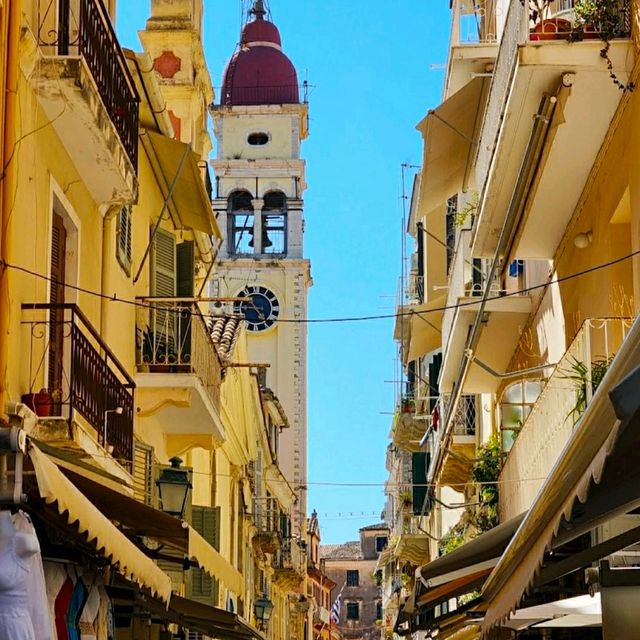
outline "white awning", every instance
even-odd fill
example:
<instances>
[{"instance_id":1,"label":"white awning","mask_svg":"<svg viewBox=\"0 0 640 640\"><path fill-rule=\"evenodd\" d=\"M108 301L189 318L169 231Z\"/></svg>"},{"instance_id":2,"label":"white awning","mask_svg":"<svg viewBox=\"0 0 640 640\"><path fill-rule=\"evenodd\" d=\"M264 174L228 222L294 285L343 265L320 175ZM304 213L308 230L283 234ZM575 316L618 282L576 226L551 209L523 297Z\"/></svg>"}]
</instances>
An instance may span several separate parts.
<instances>
[{"instance_id":1,"label":"white awning","mask_svg":"<svg viewBox=\"0 0 640 640\"><path fill-rule=\"evenodd\" d=\"M58 513L66 517L69 524L75 524L82 533L107 557L111 559L112 563L123 576L150 590L153 595L168 603L171 597L171 579L149 558L143 553L100 512L60 470L51 460L32 443L29 455L34 467L40 496L47 503L56 505Z\"/></svg>"},{"instance_id":2,"label":"white awning","mask_svg":"<svg viewBox=\"0 0 640 640\"><path fill-rule=\"evenodd\" d=\"M458 192L466 190L466 182L477 144L477 131L483 115L487 94L484 78L475 78L433 110L416 126L422 132L424 140L424 152L422 176L420 187L420 206L422 210L430 211Z\"/></svg>"}]
</instances>

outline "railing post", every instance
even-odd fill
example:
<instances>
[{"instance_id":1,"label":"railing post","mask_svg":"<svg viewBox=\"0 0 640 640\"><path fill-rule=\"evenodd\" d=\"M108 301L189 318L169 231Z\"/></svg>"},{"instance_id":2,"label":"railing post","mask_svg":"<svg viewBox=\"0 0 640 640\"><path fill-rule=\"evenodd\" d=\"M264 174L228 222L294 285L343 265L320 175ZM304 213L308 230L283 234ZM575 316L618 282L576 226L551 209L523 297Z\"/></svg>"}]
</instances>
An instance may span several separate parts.
<instances>
[{"instance_id":1,"label":"railing post","mask_svg":"<svg viewBox=\"0 0 640 640\"><path fill-rule=\"evenodd\" d=\"M591 321L586 319L584 327L583 346L584 359L586 371L586 384L585 397L587 406L591 402L593 394L592 364L591 341Z\"/></svg>"}]
</instances>

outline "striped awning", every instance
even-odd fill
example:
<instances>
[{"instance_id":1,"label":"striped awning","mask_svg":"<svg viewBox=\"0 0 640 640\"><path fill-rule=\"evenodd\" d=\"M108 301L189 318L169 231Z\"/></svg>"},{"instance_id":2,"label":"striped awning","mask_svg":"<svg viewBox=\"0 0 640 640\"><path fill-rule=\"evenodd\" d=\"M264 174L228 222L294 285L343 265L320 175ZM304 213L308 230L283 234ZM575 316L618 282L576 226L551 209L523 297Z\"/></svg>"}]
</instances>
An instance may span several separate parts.
<instances>
[{"instance_id":1,"label":"striped awning","mask_svg":"<svg viewBox=\"0 0 640 640\"><path fill-rule=\"evenodd\" d=\"M171 597L171 579L149 558L132 543L124 534L120 532L104 514L100 512L60 470L52 460L32 443L29 454L34 468L39 492L41 497L46 503L55 505L59 514L66 517L69 524L76 525L81 533L85 534L89 542L93 543L98 551L110 560L113 566L126 578L149 590L155 596L168 603Z\"/></svg>"}]
</instances>

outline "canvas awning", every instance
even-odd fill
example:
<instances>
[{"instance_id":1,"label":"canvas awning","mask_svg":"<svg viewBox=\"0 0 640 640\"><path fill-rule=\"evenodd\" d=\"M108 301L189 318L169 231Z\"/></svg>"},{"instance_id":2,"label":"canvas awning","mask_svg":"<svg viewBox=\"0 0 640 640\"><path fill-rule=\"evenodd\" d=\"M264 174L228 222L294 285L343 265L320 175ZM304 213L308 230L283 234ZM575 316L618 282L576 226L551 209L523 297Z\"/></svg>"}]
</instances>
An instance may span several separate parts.
<instances>
[{"instance_id":1,"label":"canvas awning","mask_svg":"<svg viewBox=\"0 0 640 640\"><path fill-rule=\"evenodd\" d=\"M640 476L633 458L640 443L640 418L637 411L640 400L637 390L640 377L640 320L637 318L588 406L518 530L483 588L483 597L489 605L483 625L485 630L505 619L515 608L526 590L531 584L548 548L552 546L563 520L570 521L576 536L611 518L626 512L640 505L640 496L637 488ZM588 515L588 521L577 528L574 507L579 502ZM616 408L609 397L611 392ZM604 469L608 458L611 463Z\"/></svg>"},{"instance_id":2,"label":"canvas awning","mask_svg":"<svg viewBox=\"0 0 640 640\"><path fill-rule=\"evenodd\" d=\"M409 345L405 356L405 362L410 362L442 346L442 338L441 327L447 295L442 295L424 304L414 306L410 308L412 312L410 316L410 334Z\"/></svg>"},{"instance_id":3,"label":"canvas awning","mask_svg":"<svg viewBox=\"0 0 640 640\"><path fill-rule=\"evenodd\" d=\"M502 524L470 541L457 549L422 566L416 572L416 584L404 606L402 614L397 623L408 623L409 631L426 628L431 623L435 624L439 621L427 616L427 623L421 614L454 597L473 591L481 586L497 562L525 515Z\"/></svg>"},{"instance_id":4,"label":"canvas awning","mask_svg":"<svg viewBox=\"0 0 640 640\"><path fill-rule=\"evenodd\" d=\"M42 499L49 504L55 504L59 514L65 516L69 524L75 524L81 533L85 534L101 553L110 558L112 563L122 575L145 588L165 603L171 599L171 579L156 564L141 551L122 533L114 526L106 516L97 509L45 454L32 444L29 453L35 472L39 492Z\"/></svg>"},{"instance_id":5,"label":"canvas awning","mask_svg":"<svg viewBox=\"0 0 640 640\"><path fill-rule=\"evenodd\" d=\"M475 78L433 110L416 126L422 132L424 140L424 152L422 176L420 187L421 209L429 211L443 203L454 194L466 190L466 183L477 145L478 126L482 119L487 96L486 83L484 78Z\"/></svg>"},{"instance_id":6,"label":"canvas awning","mask_svg":"<svg viewBox=\"0 0 640 640\"><path fill-rule=\"evenodd\" d=\"M170 197L175 207L169 210L176 213L179 219L175 221L177 226L203 232L210 236L222 237L214 217L211 203L204 187L202 172L199 166L200 157L185 144L149 130L146 130L141 136L141 141L152 165L156 167L156 174L159 169L165 199L168 195L173 181L180 170L180 174Z\"/></svg>"},{"instance_id":7,"label":"canvas awning","mask_svg":"<svg viewBox=\"0 0 640 640\"><path fill-rule=\"evenodd\" d=\"M197 562L200 567L214 578L218 579L231 591L240 595L243 591L242 575L208 542L192 527L188 523L167 514L73 472L65 471L73 483L105 515L110 519L119 522L126 532L138 536L149 537L183 552L188 558Z\"/></svg>"},{"instance_id":8,"label":"canvas awning","mask_svg":"<svg viewBox=\"0 0 640 640\"><path fill-rule=\"evenodd\" d=\"M200 633L206 636L223 640L266 640L266 636L257 629L253 627L237 614L181 596L174 595L168 607L163 606L159 601L142 597L137 593L133 593L134 600L141 608L152 612L161 619L187 629L191 632Z\"/></svg>"}]
</instances>

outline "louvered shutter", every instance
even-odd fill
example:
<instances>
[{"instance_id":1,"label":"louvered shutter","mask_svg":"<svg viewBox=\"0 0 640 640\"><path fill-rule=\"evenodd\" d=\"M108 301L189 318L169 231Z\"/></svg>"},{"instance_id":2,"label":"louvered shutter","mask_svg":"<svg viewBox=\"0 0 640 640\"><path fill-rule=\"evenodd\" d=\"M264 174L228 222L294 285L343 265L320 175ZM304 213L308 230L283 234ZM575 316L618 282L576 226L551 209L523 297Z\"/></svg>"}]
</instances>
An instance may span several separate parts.
<instances>
[{"instance_id":1,"label":"louvered shutter","mask_svg":"<svg viewBox=\"0 0 640 640\"><path fill-rule=\"evenodd\" d=\"M429 365L429 384L430 406L430 412L433 411L439 396L438 380L442 363L442 354L438 353L433 357L433 361Z\"/></svg>"},{"instance_id":2,"label":"louvered shutter","mask_svg":"<svg viewBox=\"0 0 640 640\"><path fill-rule=\"evenodd\" d=\"M195 257L193 241L186 241L177 245L176 252L177 297L186 298L190 298L194 296L194 264ZM191 310L191 304L185 304L183 312L179 314L179 325L176 337L178 341L177 350L176 348L180 363L187 363L191 361L191 337L192 333L191 328L192 319Z\"/></svg>"},{"instance_id":3,"label":"louvered shutter","mask_svg":"<svg viewBox=\"0 0 640 640\"><path fill-rule=\"evenodd\" d=\"M219 552L220 547L220 507L210 507L192 506L191 521L193 528ZM190 571L191 575L191 598L211 604L217 604L218 596L218 580L213 578L203 570L194 568Z\"/></svg>"},{"instance_id":4,"label":"louvered shutter","mask_svg":"<svg viewBox=\"0 0 640 640\"><path fill-rule=\"evenodd\" d=\"M427 463L427 453L424 452L412 453L412 493L413 511L414 515L420 515L427 493L427 471L426 467Z\"/></svg>"},{"instance_id":5,"label":"louvered shutter","mask_svg":"<svg viewBox=\"0 0 640 640\"><path fill-rule=\"evenodd\" d=\"M136 499L148 505L153 505L153 448L146 444L136 441L134 447L133 483L134 493Z\"/></svg>"},{"instance_id":6,"label":"louvered shutter","mask_svg":"<svg viewBox=\"0 0 640 640\"><path fill-rule=\"evenodd\" d=\"M62 218L54 212L52 220L51 251L50 262L50 292L49 301L51 305L62 305L65 301L65 278L66 232ZM48 387L51 392L62 391L63 373L64 313L62 308L52 308L50 314L48 367ZM52 405L51 410L52 415L61 415L61 405L57 402Z\"/></svg>"},{"instance_id":7,"label":"louvered shutter","mask_svg":"<svg viewBox=\"0 0 640 640\"><path fill-rule=\"evenodd\" d=\"M171 298L176 296L176 243L173 234L162 229L158 229L153 242L151 260L151 292L152 296ZM153 329L155 333L155 342L156 348L164 348L170 351L174 351L174 338L175 314L157 308L153 313ZM157 307L167 307L170 305L158 303Z\"/></svg>"},{"instance_id":8,"label":"louvered shutter","mask_svg":"<svg viewBox=\"0 0 640 640\"><path fill-rule=\"evenodd\" d=\"M130 206L126 206L121 209L118 220L118 231L117 254L117 259L129 277L130 276L132 253L132 212Z\"/></svg>"}]
</instances>

